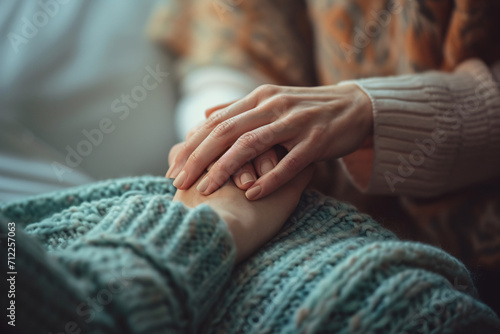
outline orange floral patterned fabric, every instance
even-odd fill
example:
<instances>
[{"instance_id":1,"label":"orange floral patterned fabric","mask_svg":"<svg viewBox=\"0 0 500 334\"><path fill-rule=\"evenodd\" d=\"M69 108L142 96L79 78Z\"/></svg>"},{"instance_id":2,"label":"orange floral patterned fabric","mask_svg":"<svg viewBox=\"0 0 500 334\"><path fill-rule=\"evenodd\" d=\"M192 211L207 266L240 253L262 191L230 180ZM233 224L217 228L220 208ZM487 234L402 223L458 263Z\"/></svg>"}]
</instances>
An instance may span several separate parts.
<instances>
[{"instance_id":1,"label":"orange floral patterned fabric","mask_svg":"<svg viewBox=\"0 0 500 334\"><path fill-rule=\"evenodd\" d=\"M210 65L222 65L244 70L256 70L267 75L270 79L279 84L304 86L334 84L342 80L413 73L434 69L451 70L468 58L477 57L489 64L500 58L500 44L494 42L500 30L500 2L486 0L241 0L178 0L169 2L167 8L160 13L152 26L154 37L183 58L183 72L195 67Z\"/></svg>"}]
</instances>

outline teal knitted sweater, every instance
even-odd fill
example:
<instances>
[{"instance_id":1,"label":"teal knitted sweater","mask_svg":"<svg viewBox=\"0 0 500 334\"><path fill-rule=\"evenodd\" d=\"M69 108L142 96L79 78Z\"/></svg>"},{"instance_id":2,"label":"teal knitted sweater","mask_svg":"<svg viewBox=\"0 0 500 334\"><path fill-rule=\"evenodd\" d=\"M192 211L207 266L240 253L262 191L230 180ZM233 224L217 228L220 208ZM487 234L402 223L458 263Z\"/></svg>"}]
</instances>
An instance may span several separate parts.
<instances>
[{"instance_id":1,"label":"teal knitted sweater","mask_svg":"<svg viewBox=\"0 0 500 334\"><path fill-rule=\"evenodd\" d=\"M171 201L175 190L170 180L157 177L141 177L111 180L0 206L3 215L0 234L8 234L8 222L16 223L15 327L3 324L8 329L24 333L387 333L500 333L500 323L495 314L477 299L470 274L460 262L439 249L418 243L400 241L390 232L351 206L311 191L305 192L296 210L276 237L243 263L234 266L235 248L225 223L205 204L189 210L181 203ZM6 269L7 245L2 238L1 259ZM2 279L2 294L9 288Z\"/></svg>"}]
</instances>

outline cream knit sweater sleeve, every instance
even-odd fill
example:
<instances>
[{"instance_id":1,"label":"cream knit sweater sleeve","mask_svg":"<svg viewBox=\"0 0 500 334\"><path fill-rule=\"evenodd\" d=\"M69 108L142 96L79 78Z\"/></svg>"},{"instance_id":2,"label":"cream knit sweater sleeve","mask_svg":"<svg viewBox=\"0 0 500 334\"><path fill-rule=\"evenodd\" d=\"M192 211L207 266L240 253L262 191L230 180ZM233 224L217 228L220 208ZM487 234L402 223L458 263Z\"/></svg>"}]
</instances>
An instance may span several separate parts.
<instances>
[{"instance_id":1,"label":"cream knit sweater sleeve","mask_svg":"<svg viewBox=\"0 0 500 334\"><path fill-rule=\"evenodd\" d=\"M497 82L500 64L489 69L481 60L473 59L463 63L452 73L435 71L410 75L349 81L355 83L367 93L372 100L374 116L374 134L373 147L363 148L340 160L349 177L360 190L370 193L406 195L422 197L433 196L488 180L500 176L500 90Z\"/></svg>"}]
</instances>

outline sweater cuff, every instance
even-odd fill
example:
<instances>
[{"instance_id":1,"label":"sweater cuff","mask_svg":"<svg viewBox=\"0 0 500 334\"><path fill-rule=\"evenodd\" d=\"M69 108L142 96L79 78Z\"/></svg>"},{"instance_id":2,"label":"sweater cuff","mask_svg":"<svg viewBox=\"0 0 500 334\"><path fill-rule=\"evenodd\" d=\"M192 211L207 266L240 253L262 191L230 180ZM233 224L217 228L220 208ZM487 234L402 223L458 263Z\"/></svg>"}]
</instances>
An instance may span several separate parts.
<instances>
[{"instance_id":1,"label":"sweater cuff","mask_svg":"<svg viewBox=\"0 0 500 334\"><path fill-rule=\"evenodd\" d=\"M371 98L374 115L374 145L370 156L370 150L364 150L365 162L360 168L360 160L352 157L364 152L360 150L342 160L343 167L360 190L371 193L407 195L421 197L435 196L453 190L493 178L499 175L500 165L500 155L494 153L500 151L500 94L498 86L489 70L482 61L475 59L462 63L453 74L435 71L420 74L349 81L358 85Z\"/></svg>"},{"instance_id":2,"label":"sweater cuff","mask_svg":"<svg viewBox=\"0 0 500 334\"><path fill-rule=\"evenodd\" d=\"M205 205L201 205L193 209L189 209L179 202L172 202L169 196L156 195L148 199L140 195L132 195L123 202L119 201L109 205L110 209L97 229L89 231L87 235L73 244L71 252L57 252L61 262L69 264L76 271L75 275L84 268L93 283L87 290L89 295L102 299L103 290L110 291L110 296L114 318L125 322L130 333L150 333L162 329L168 329L176 333L186 332L195 333L215 302L224 284L230 276L234 265L236 250L233 240L225 224L211 208ZM96 313L84 319L93 327L102 327L102 323L106 323L106 319L101 319L104 314ZM92 307L84 302L78 309L82 315L88 315Z\"/></svg>"}]
</instances>

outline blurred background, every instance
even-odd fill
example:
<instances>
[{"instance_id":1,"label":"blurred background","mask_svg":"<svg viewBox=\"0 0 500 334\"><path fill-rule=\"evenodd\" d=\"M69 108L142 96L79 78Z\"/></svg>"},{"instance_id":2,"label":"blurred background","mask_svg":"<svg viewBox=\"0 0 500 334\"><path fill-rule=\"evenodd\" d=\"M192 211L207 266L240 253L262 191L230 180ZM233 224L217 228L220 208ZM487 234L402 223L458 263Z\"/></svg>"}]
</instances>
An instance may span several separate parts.
<instances>
[{"instance_id":1,"label":"blurred background","mask_svg":"<svg viewBox=\"0 0 500 334\"><path fill-rule=\"evenodd\" d=\"M168 167L167 160L169 149L176 141L173 117L173 109L177 101L175 78L171 70L171 61L166 53L159 50L146 36L147 24L157 4L155 0L127 1L65 1L61 0L34 1L2 0L0 4L0 136L0 201L5 201L107 178L143 174L164 175Z\"/></svg>"}]
</instances>

